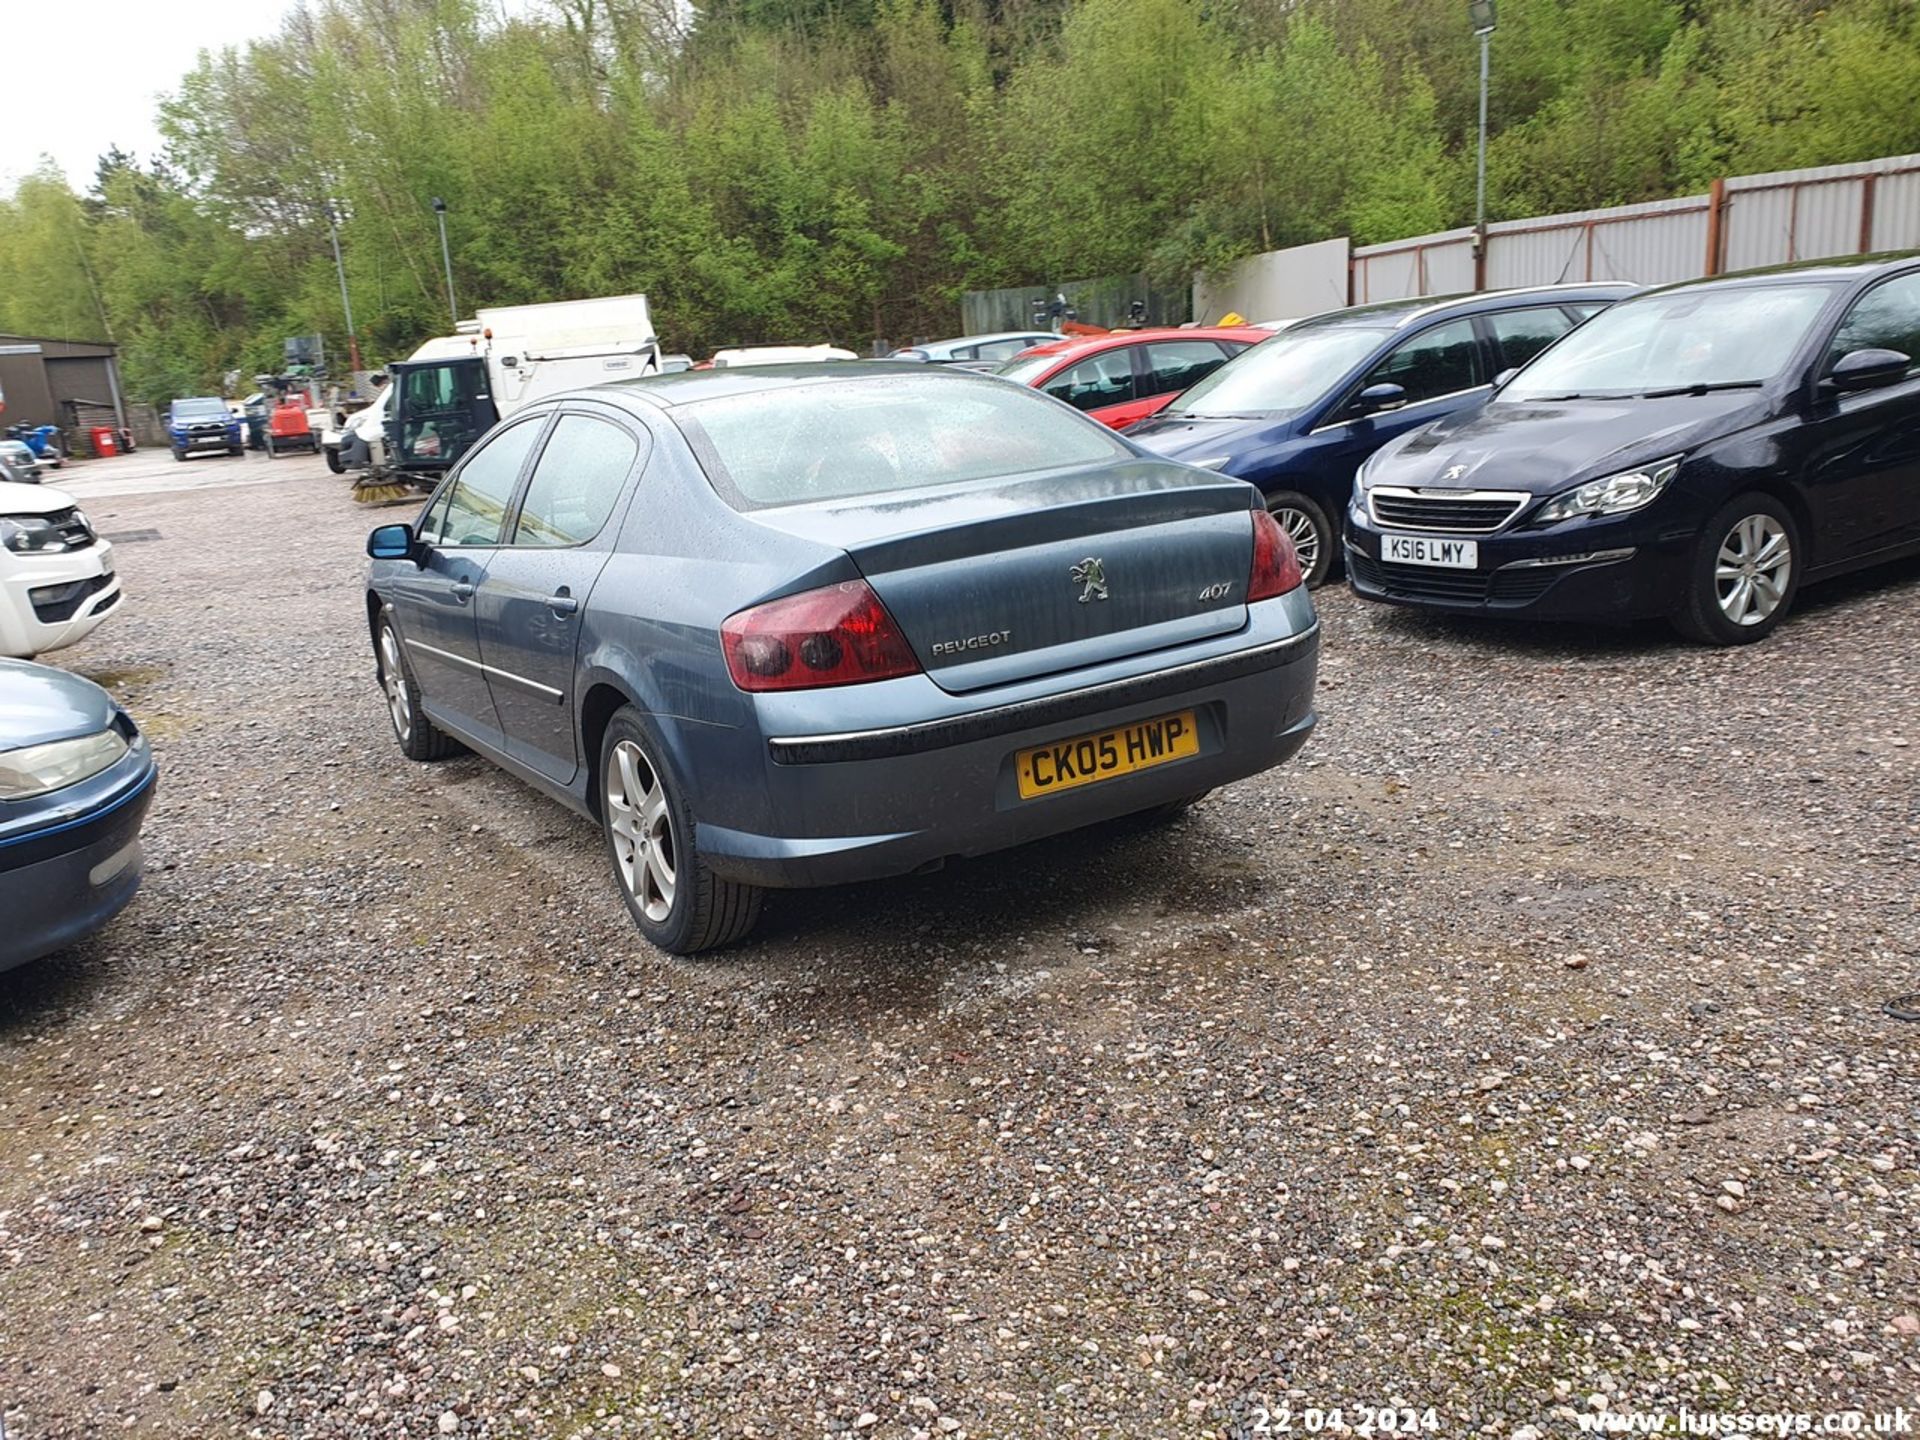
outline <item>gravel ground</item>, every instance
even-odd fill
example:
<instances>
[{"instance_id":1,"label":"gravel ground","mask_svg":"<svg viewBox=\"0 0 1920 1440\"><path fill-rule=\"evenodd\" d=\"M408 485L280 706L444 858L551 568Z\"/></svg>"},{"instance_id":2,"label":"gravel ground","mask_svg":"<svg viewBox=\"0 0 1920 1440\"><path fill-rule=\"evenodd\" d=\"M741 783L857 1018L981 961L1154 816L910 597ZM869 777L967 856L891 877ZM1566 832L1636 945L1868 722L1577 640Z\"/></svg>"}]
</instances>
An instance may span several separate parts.
<instances>
[{"instance_id":1,"label":"gravel ground","mask_svg":"<svg viewBox=\"0 0 1920 1440\"><path fill-rule=\"evenodd\" d=\"M164 769L142 898L89 946L0 977L0 1400L7 1436L532 1436L1225 1437L1254 1433L1260 1406L1432 1406L1441 1433L1572 1432L1574 1412L1635 1408L1882 1410L1920 1398L1920 1029L1882 1011L1920 984L1920 565L1824 589L1764 648L1709 653L1648 630L1625 634L1449 625L1325 594L1324 727L1295 766L1215 795L1173 827L1065 839L913 880L774 898L756 940L724 955L676 962L639 943L610 887L594 830L475 758L417 767L397 755L373 681L361 608L362 538L374 522L314 460L248 460L168 495L81 477L97 524L123 535L124 613L59 660L113 688L153 733Z\"/></svg>"}]
</instances>

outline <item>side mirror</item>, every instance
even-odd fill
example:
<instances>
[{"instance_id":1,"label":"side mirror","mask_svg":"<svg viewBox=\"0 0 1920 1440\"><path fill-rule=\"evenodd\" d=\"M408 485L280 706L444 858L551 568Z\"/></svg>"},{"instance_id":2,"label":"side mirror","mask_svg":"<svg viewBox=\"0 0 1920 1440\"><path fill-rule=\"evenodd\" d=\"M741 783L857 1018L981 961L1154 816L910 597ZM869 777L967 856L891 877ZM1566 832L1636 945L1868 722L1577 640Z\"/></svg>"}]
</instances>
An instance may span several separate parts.
<instances>
[{"instance_id":1,"label":"side mirror","mask_svg":"<svg viewBox=\"0 0 1920 1440\"><path fill-rule=\"evenodd\" d=\"M416 545L412 526L402 523L381 525L372 531L367 542L367 553L370 558L381 560L402 560L414 558Z\"/></svg>"},{"instance_id":2,"label":"side mirror","mask_svg":"<svg viewBox=\"0 0 1920 1440\"><path fill-rule=\"evenodd\" d=\"M1407 403L1407 396L1403 387L1390 383L1381 383L1364 388L1357 397L1354 408L1357 414L1364 416L1390 412L1404 407Z\"/></svg>"},{"instance_id":3,"label":"side mirror","mask_svg":"<svg viewBox=\"0 0 1920 1440\"><path fill-rule=\"evenodd\" d=\"M1495 376L1492 387L1496 390L1505 386L1518 372L1518 367L1509 367Z\"/></svg>"},{"instance_id":4,"label":"side mirror","mask_svg":"<svg viewBox=\"0 0 1920 1440\"><path fill-rule=\"evenodd\" d=\"M1888 386L1905 379L1913 363L1910 357L1898 351L1882 348L1867 348L1850 352L1835 362L1827 376L1828 383L1837 391L1848 392Z\"/></svg>"}]
</instances>

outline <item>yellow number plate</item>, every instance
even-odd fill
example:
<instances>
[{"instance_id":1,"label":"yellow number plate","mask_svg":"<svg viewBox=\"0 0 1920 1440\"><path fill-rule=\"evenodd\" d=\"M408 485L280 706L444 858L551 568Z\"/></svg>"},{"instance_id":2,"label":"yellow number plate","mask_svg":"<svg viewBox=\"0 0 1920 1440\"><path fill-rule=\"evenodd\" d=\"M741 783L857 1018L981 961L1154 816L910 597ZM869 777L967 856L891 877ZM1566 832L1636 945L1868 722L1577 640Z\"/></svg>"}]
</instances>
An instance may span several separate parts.
<instances>
[{"instance_id":1,"label":"yellow number plate","mask_svg":"<svg viewBox=\"0 0 1920 1440\"><path fill-rule=\"evenodd\" d=\"M1189 711L1139 722L1022 751L1016 757L1019 792L1023 800L1045 796L1198 754L1199 744L1194 712Z\"/></svg>"}]
</instances>

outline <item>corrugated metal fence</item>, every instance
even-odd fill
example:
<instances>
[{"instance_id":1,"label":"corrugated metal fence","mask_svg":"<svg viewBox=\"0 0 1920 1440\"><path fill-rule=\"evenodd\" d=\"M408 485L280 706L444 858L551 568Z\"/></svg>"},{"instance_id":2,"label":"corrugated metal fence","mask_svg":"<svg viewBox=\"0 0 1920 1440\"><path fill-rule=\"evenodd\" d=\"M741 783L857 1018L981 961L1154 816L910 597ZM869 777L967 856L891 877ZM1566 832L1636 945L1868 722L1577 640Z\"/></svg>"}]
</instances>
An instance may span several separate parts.
<instances>
[{"instance_id":1,"label":"corrugated metal fence","mask_svg":"<svg viewBox=\"0 0 1920 1440\"><path fill-rule=\"evenodd\" d=\"M1115 276L995 290L966 292L962 298L962 334L974 335L1049 326L1050 322L1043 308L1062 294L1080 322L1110 328L1131 325L1130 308L1138 300L1146 306L1145 324L1178 326L1190 317L1191 296L1186 292L1152 288L1142 276ZM1036 318L1036 302L1043 310Z\"/></svg>"},{"instance_id":2,"label":"corrugated metal fence","mask_svg":"<svg viewBox=\"0 0 1920 1440\"><path fill-rule=\"evenodd\" d=\"M1799 260L1920 247L1920 155L1905 155L1852 164L1732 178L1717 182L1708 193L1641 204L1488 224L1484 262L1475 257L1474 232L1468 228L1353 249L1349 303L1566 282L1615 279L1654 284Z\"/></svg>"}]
</instances>

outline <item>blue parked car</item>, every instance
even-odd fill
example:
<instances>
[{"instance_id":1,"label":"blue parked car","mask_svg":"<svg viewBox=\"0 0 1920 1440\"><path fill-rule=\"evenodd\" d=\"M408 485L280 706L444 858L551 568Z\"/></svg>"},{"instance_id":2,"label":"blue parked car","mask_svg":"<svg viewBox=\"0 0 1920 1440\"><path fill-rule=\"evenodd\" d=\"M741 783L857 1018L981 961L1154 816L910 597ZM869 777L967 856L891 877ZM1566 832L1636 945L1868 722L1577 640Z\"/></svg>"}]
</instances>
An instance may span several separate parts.
<instances>
[{"instance_id":1,"label":"blue parked car","mask_svg":"<svg viewBox=\"0 0 1920 1440\"><path fill-rule=\"evenodd\" d=\"M243 450L243 421L229 410L226 402L216 397L177 398L169 408L168 423L169 442L177 461L185 461L191 453L202 451L223 451L231 455L240 455Z\"/></svg>"},{"instance_id":2,"label":"blue parked car","mask_svg":"<svg viewBox=\"0 0 1920 1440\"><path fill-rule=\"evenodd\" d=\"M141 881L140 828L154 794L157 771L149 745L127 713L101 687L68 672L24 661L0 659L0 918L0 970L16 966L65 947L102 927L132 899Z\"/></svg>"},{"instance_id":3,"label":"blue parked car","mask_svg":"<svg viewBox=\"0 0 1920 1440\"><path fill-rule=\"evenodd\" d=\"M1294 544L1310 586L1331 574L1356 470L1373 452L1397 436L1487 400L1494 378L1521 365L1590 315L1633 293L1637 287L1623 282L1547 287L1441 299L1413 298L1334 311L1298 322L1231 360L1128 434L1146 450L1255 483Z\"/></svg>"},{"instance_id":4,"label":"blue parked car","mask_svg":"<svg viewBox=\"0 0 1920 1440\"><path fill-rule=\"evenodd\" d=\"M551 397L503 421L462 458L416 522L373 531L366 617L391 725L405 755L425 761L463 744L601 825L614 881L641 933L660 948L685 954L741 938L755 921L763 887L816 885L902 874L1133 814L1173 812L1212 788L1284 763L1311 733L1318 625L1291 546L1249 485L1143 456L1111 431L1040 392L956 368L869 362L697 371Z\"/></svg>"}]
</instances>

